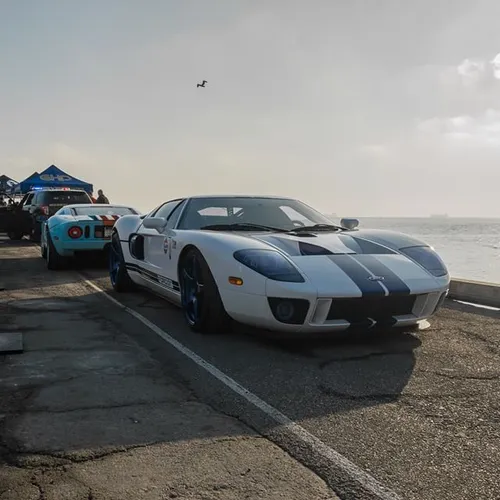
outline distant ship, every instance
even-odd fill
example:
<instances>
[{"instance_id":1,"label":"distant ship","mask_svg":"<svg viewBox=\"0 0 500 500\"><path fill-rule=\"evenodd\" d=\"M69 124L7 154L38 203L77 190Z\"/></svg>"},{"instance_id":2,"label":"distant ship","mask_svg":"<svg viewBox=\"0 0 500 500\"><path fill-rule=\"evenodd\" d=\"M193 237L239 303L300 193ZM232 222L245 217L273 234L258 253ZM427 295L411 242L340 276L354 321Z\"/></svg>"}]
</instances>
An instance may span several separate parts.
<instances>
[{"instance_id":1,"label":"distant ship","mask_svg":"<svg viewBox=\"0 0 500 500\"><path fill-rule=\"evenodd\" d=\"M447 213L443 213L445 214L432 214L431 213L430 218L434 218L441 219L447 218L449 217Z\"/></svg>"}]
</instances>

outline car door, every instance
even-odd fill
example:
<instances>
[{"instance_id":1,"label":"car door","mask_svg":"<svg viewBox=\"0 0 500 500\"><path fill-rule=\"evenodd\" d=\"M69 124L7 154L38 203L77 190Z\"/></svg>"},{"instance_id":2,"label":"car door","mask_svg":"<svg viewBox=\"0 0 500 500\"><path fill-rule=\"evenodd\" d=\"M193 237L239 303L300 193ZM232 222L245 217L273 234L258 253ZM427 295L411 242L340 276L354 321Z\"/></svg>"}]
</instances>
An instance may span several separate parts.
<instances>
[{"instance_id":1,"label":"car door","mask_svg":"<svg viewBox=\"0 0 500 500\"><path fill-rule=\"evenodd\" d=\"M5 194L3 199L6 205L0 206L0 232L8 232L10 225L10 220L12 219L12 215L14 208L12 199L9 195ZM9 204L10 201L10 206Z\"/></svg>"},{"instance_id":2,"label":"car door","mask_svg":"<svg viewBox=\"0 0 500 500\"><path fill-rule=\"evenodd\" d=\"M21 200L18 206L14 209L13 225L12 229L21 231L25 234L30 234L32 227L32 217L30 211L33 199L36 193L30 192L25 195Z\"/></svg>"},{"instance_id":3,"label":"car door","mask_svg":"<svg viewBox=\"0 0 500 500\"><path fill-rule=\"evenodd\" d=\"M167 227L160 233L155 229L146 228L142 224L137 233L144 237L144 260L140 263L146 273L143 278L148 281L148 285L158 293L163 295L172 296L173 288L166 280L165 254L164 247ZM155 211L151 213L146 217L160 217L165 218L167 223L169 217L176 207L177 207L183 202L182 198L166 202Z\"/></svg>"},{"instance_id":4,"label":"car door","mask_svg":"<svg viewBox=\"0 0 500 500\"><path fill-rule=\"evenodd\" d=\"M158 271L160 278L161 284L165 289L165 293L169 298L180 301L180 290L177 273L177 253L174 247L177 243L175 239L176 232L175 228L187 202L186 200L177 204L167 217L167 224L164 230L161 234L161 244L155 245L150 256L151 263Z\"/></svg>"},{"instance_id":5,"label":"car door","mask_svg":"<svg viewBox=\"0 0 500 500\"><path fill-rule=\"evenodd\" d=\"M21 201L20 205L22 205L22 211L29 212L31 211L31 207L32 203L35 193L28 193L25 198L24 197Z\"/></svg>"}]
</instances>

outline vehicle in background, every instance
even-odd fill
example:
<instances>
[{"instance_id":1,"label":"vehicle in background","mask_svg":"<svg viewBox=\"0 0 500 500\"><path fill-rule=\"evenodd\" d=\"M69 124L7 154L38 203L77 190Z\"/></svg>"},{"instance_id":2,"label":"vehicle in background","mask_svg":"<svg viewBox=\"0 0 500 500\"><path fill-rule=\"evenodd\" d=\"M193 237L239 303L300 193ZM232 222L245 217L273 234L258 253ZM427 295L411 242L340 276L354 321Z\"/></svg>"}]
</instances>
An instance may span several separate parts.
<instances>
[{"instance_id":1,"label":"vehicle in background","mask_svg":"<svg viewBox=\"0 0 500 500\"><path fill-rule=\"evenodd\" d=\"M55 214L42 222L41 241L40 247L42 257L46 259L48 268L54 270L66 267L70 259L80 253L101 252L106 251L111 239L112 230L117 220L124 216L131 215L139 215L138 211L129 206L112 204L108 205L94 204L71 204L59 209Z\"/></svg>"},{"instance_id":2,"label":"vehicle in background","mask_svg":"<svg viewBox=\"0 0 500 500\"><path fill-rule=\"evenodd\" d=\"M358 229L358 219L344 219L337 225L312 208L297 200L270 196L197 196L168 201L145 216L132 215L118 220L114 228L110 251L109 267L110 281L116 291L127 291L138 285L149 289L180 306L189 327L198 332L223 332L230 319L256 327L295 334L320 334L351 329L414 327L434 314L443 303L448 292L450 277L445 264L434 250L424 242L401 233L380 230Z\"/></svg>"},{"instance_id":3,"label":"vehicle in background","mask_svg":"<svg viewBox=\"0 0 500 500\"><path fill-rule=\"evenodd\" d=\"M78 189L60 188L55 189L49 188L35 191L33 198L28 202L30 203L29 212L32 218L32 241L39 242L41 238L42 225L47 219L56 213L62 208L68 205L81 204L92 204L93 202L90 196L86 191Z\"/></svg>"},{"instance_id":4,"label":"vehicle in background","mask_svg":"<svg viewBox=\"0 0 500 500\"><path fill-rule=\"evenodd\" d=\"M10 239L15 240L20 240L25 235L31 235L33 226L32 217L30 213L31 201L34 195L34 192L30 192L22 197L20 201L17 201L16 198L7 193L3 193L4 200L8 200L6 206L0 207L0 233L7 233Z\"/></svg>"},{"instance_id":5,"label":"vehicle in background","mask_svg":"<svg viewBox=\"0 0 500 500\"><path fill-rule=\"evenodd\" d=\"M26 234L34 241L39 242L40 240L42 223L62 207L69 204L80 203L93 203L91 198L85 191L77 189L61 188L44 188L37 190L32 190L25 194L19 202L15 202L13 198L7 195L13 203L5 207L0 207L0 232L4 232L8 234L9 238L13 240L21 240Z\"/></svg>"}]
</instances>

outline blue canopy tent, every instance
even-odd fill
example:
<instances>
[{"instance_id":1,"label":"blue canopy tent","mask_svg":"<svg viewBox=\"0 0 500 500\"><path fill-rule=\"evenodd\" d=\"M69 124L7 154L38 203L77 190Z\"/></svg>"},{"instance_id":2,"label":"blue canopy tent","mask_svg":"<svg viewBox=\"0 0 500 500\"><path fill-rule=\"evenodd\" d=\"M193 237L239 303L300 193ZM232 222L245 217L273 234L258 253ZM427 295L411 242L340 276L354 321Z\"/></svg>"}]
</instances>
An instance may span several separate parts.
<instances>
[{"instance_id":1,"label":"blue canopy tent","mask_svg":"<svg viewBox=\"0 0 500 500\"><path fill-rule=\"evenodd\" d=\"M17 183L16 185L11 188L8 192L10 194L15 195L19 195L23 194L22 190L21 183ZM35 178L40 174L36 171L23 181L24 182L30 181L30 180Z\"/></svg>"},{"instance_id":2,"label":"blue canopy tent","mask_svg":"<svg viewBox=\"0 0 500 500\"><path fill-rule=\"evenodd\" d=\"M18 182L9 177L5 175L0 175L0 192L9 192L14 189L17 186Z\"/></svg>"},{"instance_id":3,"label":"blue canopy tent","mask_svg":"<svg viewBox=\"0 0 500 500\"><path fill-rule=\"evenodd\" d=\"M32 189L51 188L73 188L82 189L89 193L89 194L93 192L93 185L70 176L66 173L54 165L52 165L39 174L36 172L26 179L20 182L18 186L20 193L24 194Z\"/></svg>"}]
</instances>

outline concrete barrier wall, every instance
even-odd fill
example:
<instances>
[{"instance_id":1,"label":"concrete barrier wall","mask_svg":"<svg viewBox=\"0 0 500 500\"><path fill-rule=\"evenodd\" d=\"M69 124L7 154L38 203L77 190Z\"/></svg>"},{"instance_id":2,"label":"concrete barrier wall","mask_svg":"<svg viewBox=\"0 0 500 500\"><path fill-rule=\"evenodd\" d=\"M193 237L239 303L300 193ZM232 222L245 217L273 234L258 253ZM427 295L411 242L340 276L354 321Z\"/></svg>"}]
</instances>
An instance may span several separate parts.
<instances>
[{"instance_id":1,"label":"concrete barrier wall","mask_svg":"<svg viewBox=\"0 0 500 500\"><path fill-rule=\"evenodd\" d=\"M500 284L489 283L462 279L453 279L452 278L448 297L452 299L459 300L494 307L500 308Z\"/></svg>"}]
</instances>

